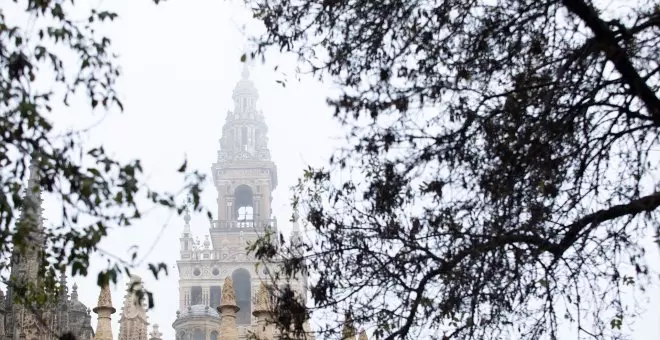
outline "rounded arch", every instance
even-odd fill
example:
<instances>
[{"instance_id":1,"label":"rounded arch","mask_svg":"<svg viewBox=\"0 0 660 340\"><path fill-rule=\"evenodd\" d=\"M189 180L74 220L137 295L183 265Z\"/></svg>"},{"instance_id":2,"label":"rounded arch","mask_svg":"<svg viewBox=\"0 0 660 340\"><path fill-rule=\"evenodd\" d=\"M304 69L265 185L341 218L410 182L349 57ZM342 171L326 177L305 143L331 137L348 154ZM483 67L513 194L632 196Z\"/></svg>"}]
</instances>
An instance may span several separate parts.
<instances>
[{"instance_id":1,"label":"rounded arch","mask_svg":"<svg viewBox=\"0 0 660 340\"><path fill-rule=\"evenodd\" d=\"M233 271L232 275L232 279L235 291L236 301L237 304L240 309L237 315L237 324L243 325L247 325L251 324L251 299L252 295L251 288L251 273L246 269L240 268Z\"/></svg>"},{"instance_id":2,"label":"rounded arch","mask_svg":"<svg viewBox=\"0 0 660 340\"><path fill-rule=\"evenodd\" d=\"M234 189L234 213L238 221L245 220L252 220L254 208L253 207L254 196L253 191L251 187L245 184L241 184Z\"/></svg>"},{"instance_id":3,"label":"rounded arch","mask_svg":"<svg viewBox=\"0 0 660 340\"><path fill-rule=\"evenodd\" d=\"M218 340L218 332L216 331L212 331L210 335L210 340Z\"/></svg>"},{"instance_id":4,"label":"rounded arch","mask_svg":"<svg viewBox=\"0 0 660 340\"><path fill-rule=\"evenodd\" d=\"M193 340L206 340L205 337L205 332L202 330L198 328L195 328L193 334Z\"/></svg>"}]
</instances>

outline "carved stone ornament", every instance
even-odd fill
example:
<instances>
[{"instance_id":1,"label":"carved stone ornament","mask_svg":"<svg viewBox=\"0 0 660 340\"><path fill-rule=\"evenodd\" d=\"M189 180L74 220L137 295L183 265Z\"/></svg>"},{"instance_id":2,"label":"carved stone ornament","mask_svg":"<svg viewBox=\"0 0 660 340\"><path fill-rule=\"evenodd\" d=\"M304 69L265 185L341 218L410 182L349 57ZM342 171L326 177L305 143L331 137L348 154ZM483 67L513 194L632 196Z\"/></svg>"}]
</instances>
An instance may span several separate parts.
<instances>
[{"instance_id":1,"label":"carved stone ornament","mask_svg":"<svg viewBox=\"0 0 660 340\"><path fill-rule=\"evenodd\" d=\"M221 303L221 305L226 306L232 306L236 305L236 302L235 293L231 276L227 276L225 279L222 290Z\"/></svg>"}]
</instances>

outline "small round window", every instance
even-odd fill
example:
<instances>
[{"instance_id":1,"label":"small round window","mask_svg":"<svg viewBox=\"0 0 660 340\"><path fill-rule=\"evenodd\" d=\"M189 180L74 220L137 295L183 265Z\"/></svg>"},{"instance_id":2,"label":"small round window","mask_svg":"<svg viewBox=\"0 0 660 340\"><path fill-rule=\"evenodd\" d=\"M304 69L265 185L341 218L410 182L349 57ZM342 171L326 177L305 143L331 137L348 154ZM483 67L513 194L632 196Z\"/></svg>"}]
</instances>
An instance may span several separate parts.
<instances>
[{"instance_id":1,"label":"small round window","mask_svg":"<svg viewBox=\"0 0 660 340\"><path fill-rule=\"evenodd\" d=\"M213 268L212 273L214 276L218 276L220 273L219 269L217 268Z\"/></svg>"},{"instance_id":2,"label":"small round window","mask_svg":"<svg viewBox=\"0 0 660 340\"><path fill-rule=\"evenodd\" d=\"M201 273L200 269L199 268L195 268L193 271L193 275L195 276L199 276Z\"/></svg>"}]
</instances>

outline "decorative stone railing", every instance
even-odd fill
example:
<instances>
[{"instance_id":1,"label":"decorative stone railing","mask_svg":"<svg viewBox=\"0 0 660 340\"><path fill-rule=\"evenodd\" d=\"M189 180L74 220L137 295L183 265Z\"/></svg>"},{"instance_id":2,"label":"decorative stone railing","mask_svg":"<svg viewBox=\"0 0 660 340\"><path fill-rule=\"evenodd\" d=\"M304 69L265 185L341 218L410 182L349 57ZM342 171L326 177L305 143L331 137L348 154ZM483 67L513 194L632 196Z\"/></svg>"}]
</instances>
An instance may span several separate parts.
<instances>
[{"instance_id":1,"label":"decorative stone railing","mask_svg":"<svg viewBox=\"0 0 660 340\"><path fill-rule=\"evenodd\" d=\"M212 231L229 231L252 230L258 230L262 231L268 228L277 229L277 224L275 219L268 219L266 220L244 220L236 221L238 220L228 221L214 220L210 220L210 226Z\"/></svg>"}]
</instances>

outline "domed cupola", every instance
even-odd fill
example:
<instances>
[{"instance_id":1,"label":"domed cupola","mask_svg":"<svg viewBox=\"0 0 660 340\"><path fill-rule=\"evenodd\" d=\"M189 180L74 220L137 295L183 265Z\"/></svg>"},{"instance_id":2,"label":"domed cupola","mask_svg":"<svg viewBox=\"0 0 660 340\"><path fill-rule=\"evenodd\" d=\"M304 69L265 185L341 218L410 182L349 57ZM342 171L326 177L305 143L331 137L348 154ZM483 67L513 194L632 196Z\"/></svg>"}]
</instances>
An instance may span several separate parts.
<instances>
[{"instance_id":1,"label":"domed cupola","mask_svg":"<svg viewBox=\"0 0 660 340\"><path fill-rule=\"evenodd\" d=\"M236 85L234 89L232 98L236 101L242 98L252 98L255 102L258 98L258 92L252 80L249 79L249 72L247 64L245 62L241 75L241 79Z\"/></svg>"},{"instance_id":2,"label":"domed cupola","mask_svg":"<svg viewBox=\"0 0 660 340\"><path fill-rule=\"evenodd\" d=\"M199 304L190 306L182 311L181 312L178 317L178 320L182 320L192 318L205 318L209 317L214 318L219 318L219 314L215 309L205 305Z\"/></svg>"},{"instance_id":3,"label":"domed cupola","mask_svg":"<svg viewBox=\"0 0 660 340\"><path fill-rule=\"evenodd\" d=\"M220 317L218 313L214 308L201 304L195 304L187 307L177 313L176 319L172 325L176 330L176 340L218 340L220 325Z\"/></svg>"}]
</instances>

